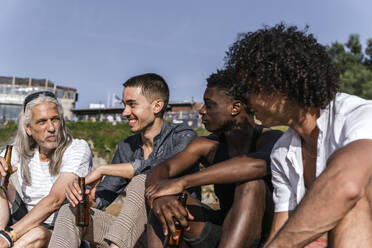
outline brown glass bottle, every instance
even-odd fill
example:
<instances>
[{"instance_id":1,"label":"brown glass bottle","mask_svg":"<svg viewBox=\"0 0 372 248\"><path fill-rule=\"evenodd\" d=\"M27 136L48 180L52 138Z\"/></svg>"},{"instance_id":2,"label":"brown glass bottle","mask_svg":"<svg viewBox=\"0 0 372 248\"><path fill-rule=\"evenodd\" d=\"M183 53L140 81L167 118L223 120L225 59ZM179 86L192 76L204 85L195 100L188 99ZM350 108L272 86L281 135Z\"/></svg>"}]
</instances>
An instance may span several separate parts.
<instances>
[{"instance_id":1,"label":"brown glass bottle","mask_svg":"<svg viewBox=\"0 0 372 248\"><path fill-rule=\"evenodd\" d=\"M177 235L178 233L178 239L174 239L172 234L170 234L166 237L166 241L164 244L164 248L179 248L183 239L183 232L184 230L182 226L177 219L174 224L175 224L176 230ZM185 207L186 206L187 194L185 193L181 193L178 195L178 199L183 206Z\"/></svg>"},{"instance_id":2,"label":"brown glass bottle","mask_svg":"<svg viewBox=\"0 0 372 248\"><path fill-rule=\"evenodd\" d=\"M89 225L89 200L86 194L85 193L85 178L83 177L78 177L78 183L82 193L82 199L76 207L76 216L75 214L76 220L76 225L81 227L85 227Z\"/></svg>"},{"instance_id":3,"label":"brown glass bottle","mask_svg":"<svg viewBox=\"0 0 372 248\"><path fill-rule=\"evenodd\" d=\"M8 166L8 172L6 176L0 178L0 187L4 187L6 190L7 186L8 188L9 180L12 170L11 162L12 150L13 146L11 145L7 145L6 149L5 158L6 161Z\"/></svg>"}]
</instances>

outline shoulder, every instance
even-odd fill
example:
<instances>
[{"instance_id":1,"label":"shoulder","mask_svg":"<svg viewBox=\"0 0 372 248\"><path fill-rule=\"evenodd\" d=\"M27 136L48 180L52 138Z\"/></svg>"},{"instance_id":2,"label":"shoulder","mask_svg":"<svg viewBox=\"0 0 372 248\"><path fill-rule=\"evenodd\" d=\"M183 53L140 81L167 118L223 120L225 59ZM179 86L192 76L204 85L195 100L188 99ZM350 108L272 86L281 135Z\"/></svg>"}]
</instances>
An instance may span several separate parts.
<instances>
[{"instance_id":1,"label":"shoulder","mask_svg":"<svg viewBox=\"0 0 372 248\"><path fill-rule=\"evenodd\" d=\"M187 148L192 154L199 154L199 156L207 158L208 157L213 153L214 155L219 145L219 140L214 138L213 136L209 135L210 136L202 137L198 137L192 140L189 144Z\"/></svg>"},{"instance_id":2,"label":"shoulder","mask_svg":"<svg viewBox=\"0 0 372 248\"><path fill-rule=\"evenodd\" d=\"M70 145L63 154L61 172L71 172L79 176L85 176L89 171L92 166L92 154L90 148L88 144L85 140L81 139L73 139Z\"/></svg>"},{"instance_id":3,"label":"shoulder","mask_svg":"<svg viewBox=\"0 0 372 248\"><path fill-rule=\"evenodd\" d=\"M126 138L120 142L119 141L118 147L122 148L126 148L127 149L133 146L134 145L140 145L141 139L141 137L139 133L132 135Z\"/></svg>"},{"instance_id":4,"label":"shoulder","mask_svg":"<svg viewBox=\"0 0 372 248\"><path fill-rule=\"evenodd\" d=\"M195 137L197 136L196 132L190 127L187 125L183 123L179 124L167 123L168 127L173 134L178 135L185 135Z\"/></svg>"},{"instance_id":5,"label":"shoulder","mask_svg":"<svg viewBox=\"0 0 372 248\"><path fill-rule=\"evenodd\" d=\"M208 147L214 146L218 146L219 142L219 140L214 137L216 136L209 135L207 136L203 136L197 137L189 144L199 148L207 146Z\"/></svg>"},{"instance_id":6,"label":"shoulder","mask_svg":"<svg viewBox=\"0 0 372 248\"><path fill-rule=\"evenodd\" d=\"M271 153L271 157L280 160L287 155L288 152L290 148L292 141L296 135L295 131L293 130L294 129L288 128L288 130L278 139L274 145Z\"/></svg>"},{"instance_id":7,"label":"shoulder","mask_svg":"<svg viewBox=\"0 0 372 248\"><path fill-rule=\"evenodd\" d=\"M66 150L65 153L70 154L68 153L72 153L89 152L90 154L90 148L88 144L85 140L81 139L73 139L70 145Z\"/></svg>"},{"instance_id":8,"label":"shoulder","mask_svg":"<svg viewBox=\"0 0 372 248\"><path fill-rule=\"evenodd\" d=\"M345 145L355 140L362 139L372 139L372 101L363 99L359 97L343 93L339 93L334 101L330 106L333 108L329 110L333 113L332 118L332 122L333 126L331 131L334 132L336 137L340 136L339 137L340 145Z\"/></svg>"},{"instance_id":9,"label":"shoulder","mask_svg":"<svg viewBox=\"0 0 372 248\"><path fill-rule=\"evenodd\" d=\"M372 101L370 100L366 100L357 96L344 93L339 93L334 100L329 106L334 107L335 114L340 115L350 116L351 115L362 115L367 112L370 113L372 110Z\"/></svg>"},{"instance_id":10,"label":"shoulder","mask_svg":"<svg viewBox=\"0 0 372 248\"><path fill-rule=\"evenodd\" d=\"M88 144L85 140L81 139L73 139L71 143L67 149L65 151L62 156L63 161L82 160L90 160L92 156L92 154L90 148Z\"/></svg>"},{"instance_id":11,"label":"shoulder","mask_svg":"<svg viewBox=\"0 0 372 248\"><path fill-rule=\"evenodd\" d=\"M262 131L257 140L257 142L256 146L259 147L264 146L269 143L272 144L278 141L279 139L283 134L283 132L279 130L276 130L268 128L263 128Z\"/></svg>"}]
</instances>

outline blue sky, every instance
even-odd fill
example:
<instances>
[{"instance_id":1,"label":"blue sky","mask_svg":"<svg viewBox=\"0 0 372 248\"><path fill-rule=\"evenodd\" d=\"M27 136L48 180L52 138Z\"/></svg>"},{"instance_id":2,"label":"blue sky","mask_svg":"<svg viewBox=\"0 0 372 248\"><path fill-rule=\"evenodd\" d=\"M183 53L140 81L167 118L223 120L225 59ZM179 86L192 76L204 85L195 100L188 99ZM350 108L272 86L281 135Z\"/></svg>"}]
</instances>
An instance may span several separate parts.
<instances>
[{"instance_id":1,"label":"blue sky","mask_svg":"<svg viewBox=\"0 0 372 248\"><path fill-rule=\"evenodd\" d=\"M243 0L239 1L199 0L182 1L178 0L134 1L112 0L0 0L0 76L47 78L57 84L77 88L79 93L78 109L87 107L89 103L105 103L109 92L121 96L123 82L130 77L141 73L154 72L163 76L169 84L171 92L171 101L194 100L201 102L206 83L205 79L217 69L222 67L225 52L235 40L238 33L257 30L264 24L273 25L281 21L303 27L308 24L311 30L322 44L329 44L335 41L345 42L351 33L359 33L364 46L367 38L372 38L371 18L372 0L315 0L311 1L293 0Z\"/></svg>"}]
</instances>

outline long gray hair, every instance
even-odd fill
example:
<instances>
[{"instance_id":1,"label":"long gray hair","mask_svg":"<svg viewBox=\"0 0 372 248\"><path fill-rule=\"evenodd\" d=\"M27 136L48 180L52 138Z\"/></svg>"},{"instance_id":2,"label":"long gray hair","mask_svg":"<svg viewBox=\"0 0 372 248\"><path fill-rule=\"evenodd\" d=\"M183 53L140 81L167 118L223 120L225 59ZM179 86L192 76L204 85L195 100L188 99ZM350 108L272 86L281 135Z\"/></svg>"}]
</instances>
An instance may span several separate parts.
<instances>
[{"instance_id":1,"label":"long gray hair","mask_svg":"<svg viewBox=\"0 0 372 248\"><path fill-rule=\"evenodd\" d=\"M24 110L21 111L18 122L18 130L15 139L15 147L19 155L20 160L21 164L21 174L22 178L26 185L31 185L31 177L30 170L28 164L32 157L34 156L36 149L38 149L38 145L32 137L28 135L25 129L24 125L31 125L32 110L35 106L44 102L50 102L54 103L57 107L60 119L60 125L59 132L57 135L57 140L58 144L53 154L49 163L49 171L50 175L54 176L58 175L62 165L62 157L65 151L72 142L72 136L65 124L65 121L63 117L63 110L61 104L55 98L41 94L38 97L27 103Z\"/></svg>"}]
</instances>

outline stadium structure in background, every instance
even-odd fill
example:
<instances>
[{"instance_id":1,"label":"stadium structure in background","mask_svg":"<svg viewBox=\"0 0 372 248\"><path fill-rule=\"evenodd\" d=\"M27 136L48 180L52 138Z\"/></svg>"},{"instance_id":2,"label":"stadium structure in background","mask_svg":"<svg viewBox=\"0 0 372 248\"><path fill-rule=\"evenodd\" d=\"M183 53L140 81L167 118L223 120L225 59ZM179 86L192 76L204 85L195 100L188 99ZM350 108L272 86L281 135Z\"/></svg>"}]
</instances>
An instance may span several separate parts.
<instances>
[{"instance_id":1,"label":"stadium structure in background","mask_svg":"<svg viewBox=\"0 0 372 248\"><path fill-rule=\"evenodd\" d=\"M64 113L64 117L68 120L73 120L74 115L72 111L75 107L75 104L78 98L78 94L76 89L57 85L46 79L21 78L17 77L10 77L0 76L0 120L2 123L9 120L16 121L22 108L25 96L31 93L36 91L40 91L44 90L53 92L56 96L63 107Z\"/></svg>"}]
</instances>

